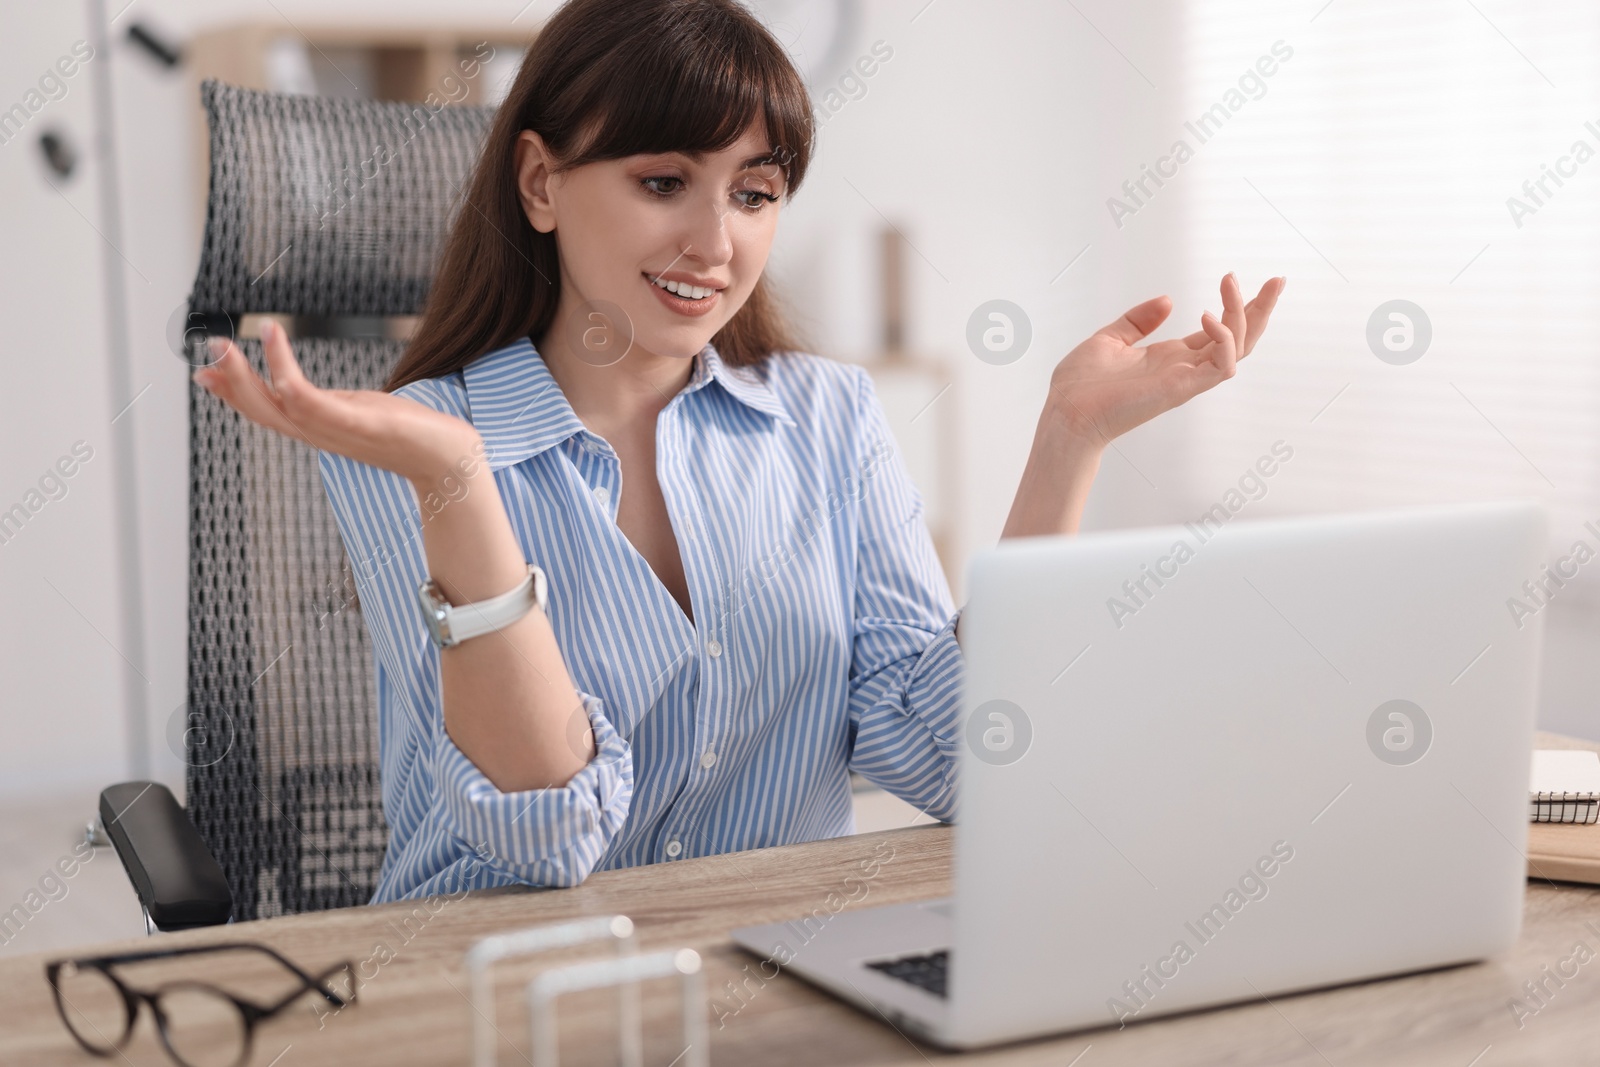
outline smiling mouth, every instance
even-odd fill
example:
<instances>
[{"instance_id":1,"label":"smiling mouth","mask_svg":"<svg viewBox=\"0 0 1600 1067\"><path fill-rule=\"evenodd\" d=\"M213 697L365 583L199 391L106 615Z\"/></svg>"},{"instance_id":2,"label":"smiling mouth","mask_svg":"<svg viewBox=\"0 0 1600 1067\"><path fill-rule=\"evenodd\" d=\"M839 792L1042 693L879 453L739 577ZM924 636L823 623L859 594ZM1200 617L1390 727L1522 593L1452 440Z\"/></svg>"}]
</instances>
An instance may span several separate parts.
<instances>
[{"instance_id":1,"label":"smiling mouth","mask_svg":"<svg viewBox=\"0 0 1600 1067\"><path fill-rule=\"evenodd\" d=\"M713 287L700 287L686 283L666 280L646 274L653 284L672 294L684 299L696 300L704 298L720 290Z\"/></svg>"},{"instance_id":2,"label":"smiling mouth","mask_svg":"<svg viewBox=\"0 0 1600 1067\"><path fill-rule=\"evenodd\" d=\"M666 280L643 272L642 276L650 285L658 299L671 310L688 315L700 315L709 311L718 300L721 290L716 288L696 286L685 283Z\"/></svg>"}]
</instances>

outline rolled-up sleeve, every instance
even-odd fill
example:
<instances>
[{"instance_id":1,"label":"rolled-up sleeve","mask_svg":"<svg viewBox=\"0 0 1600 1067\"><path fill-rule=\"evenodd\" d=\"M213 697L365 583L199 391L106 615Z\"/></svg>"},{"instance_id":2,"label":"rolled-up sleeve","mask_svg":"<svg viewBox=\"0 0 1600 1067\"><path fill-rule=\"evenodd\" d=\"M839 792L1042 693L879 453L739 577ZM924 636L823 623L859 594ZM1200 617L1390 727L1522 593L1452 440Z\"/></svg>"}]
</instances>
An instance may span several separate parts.
<instances>
[{"instance_id":1,"label":"rolled-up sleeve","mask_svg":"<svg viewBox=\"0 0 1600 1067\"><path fill-rule=\"evenodd\" d=\"M390 828L391 863L416 866L403 881L419 885L462 859L489 870L488 882L514 881L539 886L573 886L585 880L626 821L633 789L633 760L630 746L609 721L599 697L579 691L597 747L594 757L563 787L510 792L499 791L445 731L438 651L428 636L416 592L426 573L420 510L412 488L401 476L324 451L318 462L351 567L375 661L385 809ZM429 811L428 820L447 832L454 845L417 831Z\"/></svg>"},{"instance_id":2,"label":"rolled-up sleeve","mask_svg":"<svg viewBox=\"0 0 1600 1067\"><path fill-rule=\"evenodd\" d=\"M434 769L451 831L480 854L529 885L572 886L585 880L625 821L633 780L630 748L602 713L599 698L581 693L597 749L595 756L564 787L508 792L498 790L443 730L435 747Z\"/></svg>"},{"instance_id":3,"label":"rolled-up sleeve","mask_svg":"<svg viewBox=\"0 0 1600 1067\"><path fill-rule=\"evenodd\" d=\"M869 780L940 820L954 819L964 662L954 631L959 616L924 518L922 499L908 475L869 376L860 372L858 459L861 489L855 579L849 714L853 738L851 767Z\"/></svg>"}]
</instances>

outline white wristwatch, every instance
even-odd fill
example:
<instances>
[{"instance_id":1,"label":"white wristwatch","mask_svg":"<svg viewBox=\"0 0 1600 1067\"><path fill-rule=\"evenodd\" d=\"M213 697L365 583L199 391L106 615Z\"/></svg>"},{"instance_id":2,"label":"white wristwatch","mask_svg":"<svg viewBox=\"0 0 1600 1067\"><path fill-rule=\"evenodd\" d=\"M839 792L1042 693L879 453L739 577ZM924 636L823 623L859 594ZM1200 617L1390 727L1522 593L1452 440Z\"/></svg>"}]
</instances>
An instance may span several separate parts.
<instances>
[{"instance_id":1,"label":"white wristwatch","mask_svg":"<svg viewBox=\"0 0 1600 1067\"><path fill-rule=\"evenodd\" d=\"M529 564L524 580L507 593L470 604L451 605L444 599L442 592L431 577L419 587L419 597L430 635L436 647L442 649L451 647L473 637L501 629L520 619L536 606L542 613L547 611L547 586L545 573L537 565Z\"/></svg>"}]
</instances>

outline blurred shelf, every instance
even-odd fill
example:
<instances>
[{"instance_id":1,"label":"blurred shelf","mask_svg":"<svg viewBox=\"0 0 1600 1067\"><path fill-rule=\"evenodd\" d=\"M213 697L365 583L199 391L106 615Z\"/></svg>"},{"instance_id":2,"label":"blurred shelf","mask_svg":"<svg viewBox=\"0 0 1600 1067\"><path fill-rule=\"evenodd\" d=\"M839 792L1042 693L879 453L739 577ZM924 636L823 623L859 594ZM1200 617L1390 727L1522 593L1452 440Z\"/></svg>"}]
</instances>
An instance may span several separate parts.
<instances>
[{"instance_id":1,"label":"blurred shelf","mask_svg":"<svg viewBox=\"0 0 1600 1067\"><path fill-rule=\"evenodd\" d=\"M901 230L890 223L879 232L881 346L864 361L897 442L909 474L923 499L925 520L951 589L961 588L959 571L963 557L959 536L959 519L964 507L963 483L960 474L960 423L958 397L952 368L946 360L908 348L906 320L908 303L905 257L906 240Z\"/></svg>"},{"instance_id":2,"label":"blurred shelf","mask_svg":"<svg viewBox=\"0 0 1600 1067\"><path fill-rule=\"evenodd\" d=\"M422 102L432 93L452 104L499 103L538 27L509 32L505 27L467 26L408 27L340 24L302 24L291 30L280 24L238 24L197 35L187 47L190 65L197 80L212 77L250 88L312 93L334 97ZM464 77L463 65L476 61L482 68Z\"/></svg>"}]
</instances>

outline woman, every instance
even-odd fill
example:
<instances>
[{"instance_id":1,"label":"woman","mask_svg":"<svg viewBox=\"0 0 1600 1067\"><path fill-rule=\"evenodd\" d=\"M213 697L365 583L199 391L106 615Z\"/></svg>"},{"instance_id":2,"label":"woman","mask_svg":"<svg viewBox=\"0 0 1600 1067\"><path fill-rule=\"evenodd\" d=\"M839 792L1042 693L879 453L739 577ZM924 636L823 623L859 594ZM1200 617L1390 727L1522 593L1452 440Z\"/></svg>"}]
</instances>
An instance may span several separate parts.
<instances>
[{"instance_id":1,"label":"woman","mask_svg":"<svg viewBox=\"0 0 1600 1067\"><path fill-rule=\"evenodd\" d=\"M941 820L953 817L962 671L956 609L869 377L859 369L795 351L761 279L783 202L798 189L809 163L813 122L804 86L775 39L734 0L572 0L543 28L495 120L415 338L384 391L322 391L304 378L280 329L263 329L269 385L230 344L194 378L251 420L317 447L375 650L385 811L392 834L375 901L509 883L573 886L595 870L851 833L851 768ZM1223 314L1184 339L1136 346L1170 311L1165 296L1144 302L1073 350L1056 369L1003 537L1073 532L1106 442L1229 377L1263 331L1284 280L1272 279L1247 306L1232 275L1222 281ZM439 647L416 592L427 581L451 608L503 597L516 609L489 632ZM529 609L532 563L548 577L547 610Z\"/></svg>"}]
</instances>

